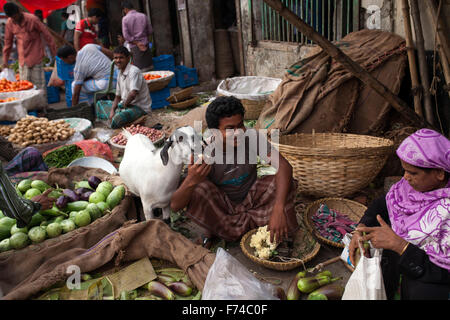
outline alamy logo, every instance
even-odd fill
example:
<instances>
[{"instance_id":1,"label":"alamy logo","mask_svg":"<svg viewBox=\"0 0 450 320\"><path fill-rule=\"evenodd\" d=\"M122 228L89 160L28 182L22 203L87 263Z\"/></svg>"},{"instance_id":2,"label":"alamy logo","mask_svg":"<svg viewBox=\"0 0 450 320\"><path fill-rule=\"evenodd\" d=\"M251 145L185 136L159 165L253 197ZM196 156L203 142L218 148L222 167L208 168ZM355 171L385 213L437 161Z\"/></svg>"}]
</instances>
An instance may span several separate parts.
<instances>
[{"instance_id":1,"label":"alamy logo","mask_svg":"<svg viewBox=\"0 0 450 320\"><path fill-rule=\"evenodd\" d=\"M81 19L81 9L79 6L75 5L72 5L67 8L66 13L69 14L69 17L66 22L67 28L70 30L74 30L76 26L76 25Z\"/></svg>"}]
</instances>

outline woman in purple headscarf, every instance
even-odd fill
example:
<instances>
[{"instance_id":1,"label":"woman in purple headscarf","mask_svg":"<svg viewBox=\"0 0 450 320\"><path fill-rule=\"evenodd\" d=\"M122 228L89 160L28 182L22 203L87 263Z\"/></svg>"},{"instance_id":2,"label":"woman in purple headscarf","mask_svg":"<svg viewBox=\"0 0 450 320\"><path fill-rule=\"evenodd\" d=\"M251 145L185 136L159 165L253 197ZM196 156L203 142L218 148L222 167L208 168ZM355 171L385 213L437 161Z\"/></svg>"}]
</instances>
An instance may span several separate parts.
<instances>
[{"instance_id":1,"label":"woman in purple headscarf","mask_svg":"<svg viewBox=\"0 0 450 320\"><path fill-rule=\"evenodd\" d=\"M386 292L388 299L394 299L399 292L401 299L450 299L450 146L450 140L438 133L429 129L421 129L405 139L397 150L397 154L400 160L405 173L402 179L392 187L385 197L375 200L369 207L360 221L350 245L350 259L353 264L355 260L355 251L358 247L358 241L369 240L374 247L384 249L381 264Z\"/></svg>"}]
</instances>

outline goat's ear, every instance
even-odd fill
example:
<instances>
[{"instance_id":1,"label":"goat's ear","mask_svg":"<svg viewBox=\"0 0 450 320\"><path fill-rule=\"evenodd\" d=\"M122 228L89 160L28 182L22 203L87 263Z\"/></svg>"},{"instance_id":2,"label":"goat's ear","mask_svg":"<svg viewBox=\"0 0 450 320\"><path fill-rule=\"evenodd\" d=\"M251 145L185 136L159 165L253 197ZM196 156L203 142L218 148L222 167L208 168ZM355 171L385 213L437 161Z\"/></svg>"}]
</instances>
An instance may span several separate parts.
<instances>
[{"instance_id":1,"label":"goat's ear","mask_svg":"<svg viewBox=\"0 0 450 320\"><path fill-rule=\"evenodd\" d=\"M168 163L169 157L168 153L168 149L170 148L173 143L173 141L169 138L165 143L161 151L160 155L164 166L166 166Z\"/></svg>"}]
</instances>

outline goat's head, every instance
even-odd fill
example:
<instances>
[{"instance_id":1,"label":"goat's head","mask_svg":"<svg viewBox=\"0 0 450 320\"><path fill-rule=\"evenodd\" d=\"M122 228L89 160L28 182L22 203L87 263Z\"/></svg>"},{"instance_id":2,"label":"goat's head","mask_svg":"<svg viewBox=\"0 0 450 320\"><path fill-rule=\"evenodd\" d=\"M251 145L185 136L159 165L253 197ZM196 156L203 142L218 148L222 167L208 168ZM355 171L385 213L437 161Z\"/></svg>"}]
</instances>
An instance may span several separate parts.
<instances>
[{"instance_id":1,"label":"goat's head","mask_svg":"<svg viewBox=\"0 0 450 320\"><path fill-rule=\"evenodd\" d=\"M196 153L202 153L202 137L190 126L179 127L166 141L160 153L163 164L166 165L169 161L169 149L172 149L171 154L171 161L176 164L189 163L191 159L191 154Z\"/></svg>"}]
</instances>

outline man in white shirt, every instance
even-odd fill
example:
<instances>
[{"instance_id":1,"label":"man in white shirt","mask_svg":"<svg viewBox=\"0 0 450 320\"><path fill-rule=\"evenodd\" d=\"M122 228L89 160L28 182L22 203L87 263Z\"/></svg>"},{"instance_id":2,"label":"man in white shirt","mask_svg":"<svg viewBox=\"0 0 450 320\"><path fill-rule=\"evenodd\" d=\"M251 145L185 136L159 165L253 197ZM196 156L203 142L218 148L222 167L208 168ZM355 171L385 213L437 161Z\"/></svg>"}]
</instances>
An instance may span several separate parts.
<instances>
[{"instance_id":1,"label":"man in white shirt","mask_svg":"<svg viewBox=\"0 0 450 320\"><path fill-rule=\"evenodd\" d=\"M116 89L116 95L111 107L111 110L109 115L110 125L114 129L122 127L132 122L142 116L151 112L151 106L152 102L146 81L144 79L140 69L130 63L130 52L124 46L119 46L113 52L115 64L119 70L119 74Z\"/></svg>"},{"instance_id":2,"label":"man in white shirt","mask_svg":"<svg viewBox=\"0 0 450 320\"><path fill-rule=\"evenodd\" d=\"M72 105L74 106L82 102L86 102L90 104L94 103L94 93L107 89L110 78L113 54L111 51L96 44L86 44L80 51L76 52L74 48L70 46L64 46L57 51L58 57L68 64L75 64L74 71L74 79L72 83ZM113 85L115 85L117 74L117 70L114 70L113 77Z\"/></svg>"}]
</instances>

